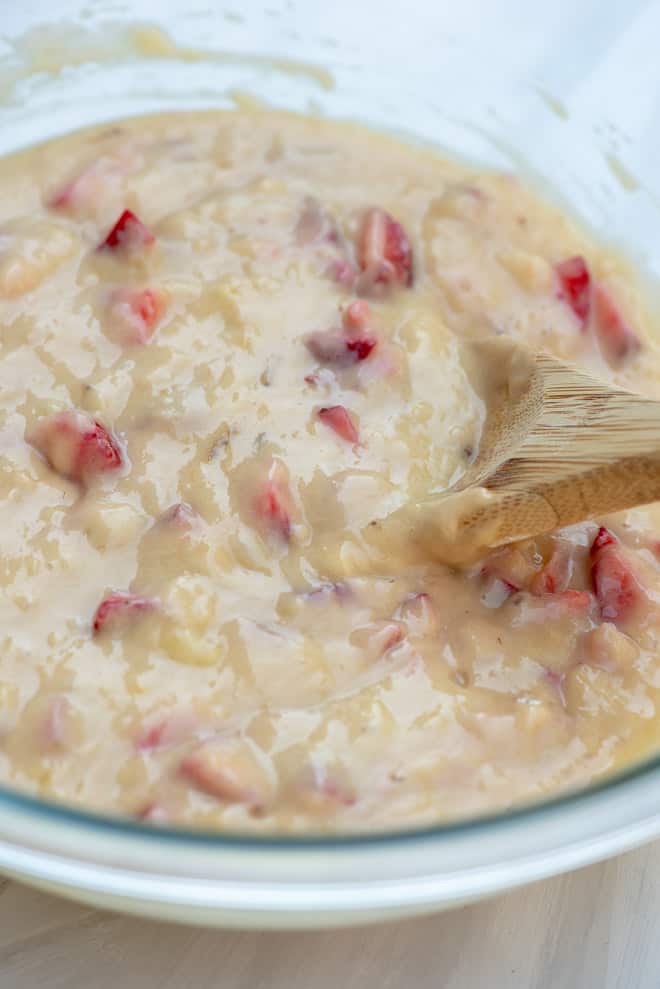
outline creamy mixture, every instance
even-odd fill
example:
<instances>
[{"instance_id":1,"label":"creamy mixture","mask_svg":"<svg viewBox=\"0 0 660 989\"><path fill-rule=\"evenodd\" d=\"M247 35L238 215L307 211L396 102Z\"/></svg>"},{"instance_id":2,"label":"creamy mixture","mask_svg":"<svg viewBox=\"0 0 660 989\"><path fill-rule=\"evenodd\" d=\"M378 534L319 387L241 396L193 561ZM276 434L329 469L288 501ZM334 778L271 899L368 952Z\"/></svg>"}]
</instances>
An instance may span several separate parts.
<instances>
[{"instance_id":1,"label":"creamy mixture","mask_svg":"<svg viewBox=\"0 0 660 989\"><path fill-rule=\"evenodd\" d=\"M371 523L456 481L476 455L486 410L461 367L460 344L469 337L506 334L580 364L604 378L660 399L660 353L639 290L626 266L509 175L483 174L355 126L249 112L172 115L136 120L64 138L0 162L0 585L0 780L23 790L160 824L177 823L232 830L345 830L391 828L470 815L576 785L656 750L660 737L655 705L660 701L660 510L653 506L499 551L463 571L390 553Z\"/></svg>"}]
</instances>

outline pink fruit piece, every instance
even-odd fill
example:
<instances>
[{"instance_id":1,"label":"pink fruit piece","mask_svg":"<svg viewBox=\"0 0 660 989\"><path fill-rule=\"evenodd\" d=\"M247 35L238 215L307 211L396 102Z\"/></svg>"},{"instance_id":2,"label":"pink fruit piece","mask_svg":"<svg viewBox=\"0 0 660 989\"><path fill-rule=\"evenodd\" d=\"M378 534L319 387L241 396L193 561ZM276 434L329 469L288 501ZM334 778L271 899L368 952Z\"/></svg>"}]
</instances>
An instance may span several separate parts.
<instances>
[{"instance_id":1,"label":"pink fruit piece","mask_svg":"<svg viewBox=\"0 0 660 989\"><path fill-rule=\"evenodd\" d=\"M168 299L167 294L162 290L147 288L138 289L124 288L113 291L110 300L110 315L113 326L118 329L124 342L128 344L144 344L148 343L166 310Z\"/></svg>"},{"instance_id":2,"label":"pink fruit piece","mask_svg":"<svg viewBox=\"0 0 660 989\"><path fill-rule=\"evenodd\" d=\"M258 520L263 528L268 532L276 535L288 543L291 537L291 521L289 507L291 502L291 498L284 470L280 465L274 464L269 472L269 476L264 482L254 498L253 507Z\"/></svg>"},{"instance_id":3,"label":"pink fruit piece","mask_svg":"<svg viewBox=\"0 0 660 989\"><path fill-rule=\"evenodd\" d=\"M318 416L321 421L332 429L343 439L352 444L358 443L359 439L358 432L350 415L344 406L338 405L321 408L318 412Z\"/></svg>"},{"instance_id":4,"label":"pink fruit piece","mask_svg":"<svg viewBox=\"0 0 660 989\"><path fill-rule=\"evenodd\" d=\"M367 274L373 285L389 285L396 282L405 286L411 286L413 279L413 259L411 245L402 225L383 209L374 208L367 210L363 221L358 244L358 258L361 269Z\"/></svg>"},{"instance_id":5,"label":"pink fruit piece","mask_svg":"<svg viewBox=\"0 0 660 989\"><path fill-rule=\"evenodd\" d=\"M618 541L615 535L605 527L600 526L590 548L590 553L593 558L598 551L609 545L616 545Z\"/></svg>"},{"instance_id":6,"label":"pink fruit piece","mask_svg":"<svg viewBox=\"0 0 660 989\"><path fill-rule=\"evenodd\" d=\"M199 789L210 795L225 801L257 805L261 805L268 790L268 781L264 771L249 748L238 740L222 739L210 739L195 748L184 757L180 765L180 773Z\"/></svg>"},{"instance_id":7,"label":"pink fruit piece","mask_svg":"<svg viewBox=\"0 0 660 989\"><path fill-rule=\"evenodd\" d=\"M139 251L155 243L155 236L131 210L125 209L104 239L98 246L97 250L109 249L114 250L120 249L130 252Z\"/></svg>"},{"instance_id":8,"label":"pink fruit piece","mask_svg":"<svg viewBox=\"0 0 660 989\"><path fill-rule=\"evenodd\" d=\"M308 349L312 355L323 364L338 368L348 367L363 360L367 359L377 344L377 339L372 335L349 336L341 330L333 329L315 332L308 336L305 342Z\"/></svg>"},{"instance_id":9,"label":"pink fruit piece","mask_svg":"<svg viewBox=\"0 0 660 989\"><path fill-rule=\"evenodd\" d=\"M53 469L63 477L83 484L93 477L118 470L123 466L124 460L118 440L107 428L86 413L78 411L66 411L41 419L27 437L27 441L43 455Z\"/></svg>"},{"instance_id":10,"label":"pink fruit piece","mask_svg":"<svg viewBox=\"0 0 660 989\"><path fill-rule=\"evenodd\" d=\"M585 260L582 256L574 256L556 265L555 269L559 280L559 297L565 300L573 311L580 324L581 328L585 328L589 317L591 305L591 276Z\"/></svg>"},{"instance_id":11,"label":"pink fruit piece","mask_svg":"<svg viewBox=\"0 0 660 989\"><path fill-rule=\"evenodd\" d=\"M355 360L359 362L367 359L377 344L377 340L372 336L361 337L350 339L346 342L346 347L349 352L355 355Z\"/></svg>"},{"instance_id":12,"label":"pink fruit piece","mask_svg":"<svg viewBox=\"0 0 660 989\"><path fill-rule=\"evenodd\" d=\"M610 292L601 283L596 283L594 290L594 328L605 357L610 363L617 365L639 350L641 345L639 338L626 321Z\"/></svg>"},{"instance_id":13,"label":"pink fruit piece","mask_svg":"<svg viewBox=\"0 0 660 989\"><path fill-rule=\"evenodd\" d=\"M643 591L617 540L610 531L601 526L591 549L591 576L592 584L599 606L601 619L615 623L626 620L643 598Z\"/></svg>"},{"instance_id":14,"label":"pink fruit piece","mask_svg":"<svg viewBox=\"0 0 660 989\"><path fill-rule=\"evenodd\" d=\"M157 602L153 599L129 593L115 593L101 601L97 608L93 618L92 627L94 637L103 634L114 634L123 630L129 621L146 613L154 610L157 606Z\"/></svg>"}]
</instances>

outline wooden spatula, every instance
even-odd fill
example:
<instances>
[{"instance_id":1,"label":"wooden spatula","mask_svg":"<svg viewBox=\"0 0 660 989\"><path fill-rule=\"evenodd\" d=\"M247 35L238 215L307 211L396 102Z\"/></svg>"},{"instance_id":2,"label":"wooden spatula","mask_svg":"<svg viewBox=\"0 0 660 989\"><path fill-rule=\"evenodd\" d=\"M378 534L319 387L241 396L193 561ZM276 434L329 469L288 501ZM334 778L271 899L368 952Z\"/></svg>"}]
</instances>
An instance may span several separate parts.
<instances>
[{"instance_id":1,"label":"wooden spatula","mask_svg":"<svg viewBox=\"0 0 660 989\"><path fill-rule=\"evenodd\" d=\"M466 344L466 365L480 394L485 397L488 412L477 458L457 484L448 493L402 508L378 524L381 545L388 535L409 541L427 554L453 564L468 563L482 556L488 549L602 515L660 499L660 403L598 381L548 355L534 353L507 340L497 339Z\"/></svg>"}]
</instances>

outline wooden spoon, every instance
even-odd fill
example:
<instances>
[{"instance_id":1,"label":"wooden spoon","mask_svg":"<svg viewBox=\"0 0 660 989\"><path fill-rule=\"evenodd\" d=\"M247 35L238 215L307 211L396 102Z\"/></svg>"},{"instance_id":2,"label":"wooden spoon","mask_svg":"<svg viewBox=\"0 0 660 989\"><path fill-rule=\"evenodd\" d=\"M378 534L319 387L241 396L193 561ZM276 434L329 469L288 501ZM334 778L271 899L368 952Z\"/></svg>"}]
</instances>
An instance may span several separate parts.
<instances>
[{"instance_id":1,"label":"wooden spoon","mask_svg":"<svg viewBox=\"0 0 660 989\"><path fill-rule=\"evenodd\" d=\"M484 555L489 549L575 523L660 499L660 403L598 381L546 354L537 354L502 338L474 342L466 345L466 367L488 408L478 456L461 479L447 493L404 507L378 523L377 541L383 546L389 537L411 542L424 553L454 564L469 563Z\"/></svg>"}]
</instances>

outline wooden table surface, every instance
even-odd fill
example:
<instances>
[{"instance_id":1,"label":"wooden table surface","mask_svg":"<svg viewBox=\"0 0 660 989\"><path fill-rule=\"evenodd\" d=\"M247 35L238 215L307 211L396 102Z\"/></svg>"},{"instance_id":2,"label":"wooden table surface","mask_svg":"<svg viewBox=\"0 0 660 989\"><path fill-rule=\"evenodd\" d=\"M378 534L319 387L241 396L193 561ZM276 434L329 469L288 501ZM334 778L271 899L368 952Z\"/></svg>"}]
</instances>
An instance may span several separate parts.
<instances>
[{"instance_id":1,"label":"wooden table surface","mask_svg":"<svg viewBox=\"0 0 660 989\"><path fill-rule=\"evenodd\" d=\"M0 879L0 988L7 989L207 989L427 989L528 989L658 989L660 985L660 939L657 928L660 911L660 847L660 842L609 862L456 911L397 923L339 931L296 933L251 933L205 930L118 916L67 902Z\"/></svg>"}]
</instances>

